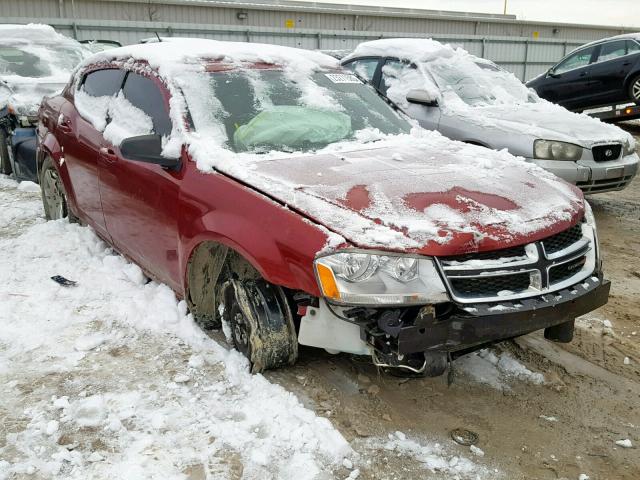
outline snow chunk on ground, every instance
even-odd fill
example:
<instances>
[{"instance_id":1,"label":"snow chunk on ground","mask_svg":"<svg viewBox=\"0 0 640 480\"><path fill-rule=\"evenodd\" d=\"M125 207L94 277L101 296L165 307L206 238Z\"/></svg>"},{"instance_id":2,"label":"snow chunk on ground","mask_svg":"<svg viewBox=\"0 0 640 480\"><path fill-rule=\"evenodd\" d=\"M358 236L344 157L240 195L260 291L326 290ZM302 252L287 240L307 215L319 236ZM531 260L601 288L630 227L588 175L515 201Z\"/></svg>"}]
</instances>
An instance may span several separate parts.
<instances>
[{"instance_id":1,"label":"snow chunk on ground","mask_svg":"<svg viewBox=\"0 0 640 480\"><path fill-rule=\"evenodd\" d=\"M626 448L632 448L633 446L633 445L630 439L622 439L624 440L619 440L615 442L615 444L621 447Z\"/></svg>"},{"instance_id":2,"label":"snow chunk on ground","mask_svg":"<svg viewBox=\"0 0 640 480\"><path fill-rule=\"evenodd\" d=\"M544 383L544 375L530 370L507 352L496 354L493 350L485 349L478 352L471 353L456 360L455 367L460 369L476 381L490 386L499 390L510 390L509 382L515 379L536 385L540 385Z\"/></svg>"},{"instance_id":3,"label":"snow chunk on ground","mask_svg":"<svg viewBox=\"0 0 640 480\"><path fill-rule=\"evenodd\" d=\"M40 193L40 186L37 184L33 182L29 181L21 181L18 186L18 190L26 192L35 192Z\"/></svg>"}]
</instances>

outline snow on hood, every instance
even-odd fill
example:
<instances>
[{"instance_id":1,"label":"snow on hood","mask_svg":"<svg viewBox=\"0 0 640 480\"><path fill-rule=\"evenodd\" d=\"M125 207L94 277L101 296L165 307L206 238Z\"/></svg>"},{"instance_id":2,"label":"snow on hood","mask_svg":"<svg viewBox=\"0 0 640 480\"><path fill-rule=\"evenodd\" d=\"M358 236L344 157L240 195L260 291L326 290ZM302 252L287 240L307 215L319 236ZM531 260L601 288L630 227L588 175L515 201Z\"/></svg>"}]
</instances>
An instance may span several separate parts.
<instances>
[{"instance_id":1,"label":"snow on hood","mask_svg":"<svg viewBox=\"0 0 640 480\"><path fill-rule=\"evenodd\" d=\"M261 62L278 64L302 85L310 81L311 72L339 66L336 60L320 53L279 46L198 40L137 45L98 53L86 60L84 66L100 62L127 62L132 58L144 61L159 72L172 94L170 105L174 125L171 135L165 140L163 155L178 156L184 144L202 172L220 172L240 180L308 217L320 226L361 247L444 255L499 248L534 240L568 227L583 213L583 197L579 190L532 164L528 164L504 151L498 152L449 140L439 134L416 127L409 134L386 136L374 131L359 131L354 140L337 142L315 153L234 153L225 146L225 137L215 123L208 130L190 131L182 126L186 105L182 87L197 80L194 76L204 72L204 59L215 59L230 63ZM341 243L332 238L333 247Z\"/></svg>"},{"instance_id":2,"label":"snow on hood","mask_svg":"<svg viewBox=\"0 0 640 480\"><path fill-rule=\"evenodd\" d=\"M629 133L614 125L608 124L587 115L575 113L545 100L540 99L535 103L520 104L518 108L502 105L482 107L472 107L456 109L456 113L467 120L489 128L495 128L501 131L516 133L520 135L526 134L537 139L558 140L577 144L588 149L595 144L607 142L634 143L634 139Z\"/></svg>"},{"instance_id":3,"label":"snow on hood","mask_svg":"<svg viewBox=\"0 0 640 480\"><path fill-rule=\"evenodd\" d=\"M195 139L188 148L203 172L213 168L248 184L300 212L359 247L438 255L449 255L502 248L536 240L567 228L583 215L583 197L579 190L540 168L516 158L504 151L500 152L449 140L438 133L416 128L411 134L392 137L369 144L355 142L333 145L316 154L260 156L245 154L224 155L205 141Z\"/></svg>"},{"instance_id":4,"label":"snow on hood","mask_svg":"<svg viewBox=\"0 0 640 480\"><path fill-rule=\"evenodd\" d=\"M53 95L60 92L69 80L71 73L78 62L89 55L90 51L76 41L56 32L51 26L38 24L20 25L0 25L0 46L16 48L32 56L37 60L37 64L33 66L34 73L30 74L26 72L11 70L9 66L5 68L0 60L0 104L11 103L19 113L34 115L43 97Z\"/></svg>"},{"instance_id":5,"label":"snow on hood","mask_svg":"<svg viewBox=\"0 0 640 480\"><path fill-rule=\"evenodd\" d=\"M447 115L460 117L464 120L481 126L519 135L528 135L536 139L558 140L578 144L586 148L598 143L609 142L634 143L633 137L622 129L586 115L571 112L560 106L539 98L533 91L529 90L512 74L501 69L491 62L472 55L461 48L454 48L431 39L398 38L377 40L360 44L346 59L363 56L390 56L418 64L418 69L408 69L398 73L397 79L390 79L387 96L402 108L407 108L406 95L410 89L425 89L440 97L440 106ZM453 89L434 73L438 66L444 64L450 68L453 64L459 72L469 72L465 75L471 82L476 81L487 97L491 97L493 101L471 105L462 100ZM480 82L477 78L487 75L490 81Z\"/></svg>"}]
</instances>

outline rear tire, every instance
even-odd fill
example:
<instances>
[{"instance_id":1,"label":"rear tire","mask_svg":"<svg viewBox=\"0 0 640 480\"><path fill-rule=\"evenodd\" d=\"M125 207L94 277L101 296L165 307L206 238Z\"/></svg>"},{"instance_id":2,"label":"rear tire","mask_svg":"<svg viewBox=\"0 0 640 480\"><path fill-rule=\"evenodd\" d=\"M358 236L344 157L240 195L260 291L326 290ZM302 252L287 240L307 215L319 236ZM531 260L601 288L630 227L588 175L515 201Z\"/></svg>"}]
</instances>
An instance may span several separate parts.
<instances>
[{"instance_id":1,"label":"rear tire","mask_svg":"<svg viewBox=\"0 0 640 480\"><path fill-rule=\"evenodd\" d=\"M251 279L249 280L228 280L221 288L225 308L221 318L230 329L232 341L236 349L250 360L252 374L295 363L297 356L297 338L292 315L283 288L271 284L262 279Z\"/></svg>"},{"instance_id":2,"label":"rear tire","mask_svg":"<svg viewBox=\"0 0 640 480\"><path fill-rule=\"evenodd\" d=\"M640 105L640 75L631 81L629 88L629 96L630 100L634 102L638 105Z\"/></svg>"},{"instance_id":3,"label":"rear tire","mask_svg":"<svg viewBox=\"0 0 640 480\"><path fill-rule=\"evenodd\" d=\"M70 223L79 223L79 219L73 214L69 208L66 194L63 183L56 168L55 167L51 158L47 156L44 161L40 170L40 175L39 180L46 220L55 220L67 217Z\"/></svg>"},{"instance_id":4,"label":"rear tire","mask_svg":"<svg viewBox=\"0 0 640 480\"><path fill-rule=\"evenodd\" d=\"M6 132L0 127L0 173L7 175L11 175L12 171L12 168L9 156L9 147L7 142L8 138Z\"/></svg>"}]
</instances>

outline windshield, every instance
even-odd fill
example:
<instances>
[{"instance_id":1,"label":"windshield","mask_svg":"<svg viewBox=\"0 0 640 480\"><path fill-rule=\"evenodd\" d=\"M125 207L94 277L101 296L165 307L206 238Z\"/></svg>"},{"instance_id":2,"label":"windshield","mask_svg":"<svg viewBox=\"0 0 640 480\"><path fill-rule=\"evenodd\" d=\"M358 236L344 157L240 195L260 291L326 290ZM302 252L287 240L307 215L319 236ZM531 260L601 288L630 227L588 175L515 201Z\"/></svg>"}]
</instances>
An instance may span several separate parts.
<instances>
[{"instance_id":1,"label":"windshield","mask_svg":"<svg viewBox=\"0 0 640 480\"><path fill-rule=\"evenodd\" d=\"M370 137L410 132L410 125L396 114L372 89L350 73L336 72L317 72L307 76L274 69L246 69L240 70L207 73L205 81L196 81L182 86L196 131L219 136L221 141L230 149L237 152L245 151L259 153L275 150L288 152L316 150L339 141L352 139L366 134Z\"/></svg>"},{"instance_id":2,"label":"windshield","mask_svg":"<svg viewBox=\"0 0 640 480\"><path fill-rule=\"evenodd\" d=\"M424 64L425 68L433 77L445 97L453 95L470 106L513 105L525 103L534 103L538 99L514 75L500 68L494 64L477 60L470 57L453 57L445 60L439 59Z\"/></svg>"},{"instance_id":3,"label":"windshield","mask_svg":"<svg viewBox=\"0 0 640 480\"><path fill-rule=\"evenodd\" d=\"M66 45L27 43L21 43L0 45L0 75L14 75L27 78L41 78L69 72L88 54L81 46Z\"/></svg>"}]
</instances>

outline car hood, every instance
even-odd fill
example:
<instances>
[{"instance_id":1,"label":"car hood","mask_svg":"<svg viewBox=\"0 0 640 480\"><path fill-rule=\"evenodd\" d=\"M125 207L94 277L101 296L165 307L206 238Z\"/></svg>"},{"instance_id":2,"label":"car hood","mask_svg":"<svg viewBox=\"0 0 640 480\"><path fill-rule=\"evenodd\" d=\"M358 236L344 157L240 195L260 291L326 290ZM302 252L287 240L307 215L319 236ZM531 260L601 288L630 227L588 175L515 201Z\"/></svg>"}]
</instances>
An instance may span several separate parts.
<instances>
[{"instance_id":1,"label":"car hood","mask_svg":"<svg viewBox=\"0 0 640 480\"><path fill-rule=\"evenodd\" d=\"M533 139L545 139L562 141L577 144L588 149L595 144L616 142L623 143L632 138L628 133L619 128L583 114L574 113L558 105L545 101L539 102L516 105L503 105L469 108L461 112L457 111L453 114L463 115L469 120L486 128L491 128L510 133L529 136Z\"/></svg>"},{"instance_id":2,"label":"car hood","mask_svg":"<svg viewBox=\"0 0 640 480\"><path fill-rule=\"evenodd\" d=\"M537 240L567 228L583 215L583 197L579 190L536 166L517 159L506 152L497 152L449 140L430 131L428 138L386 142L379 146L307 155L265 159L250 165L223 163L221 169L251 185L337 234L353 245L360 247L434 255L450 255L503 248Z\"/></svg>"}]
</instances>

